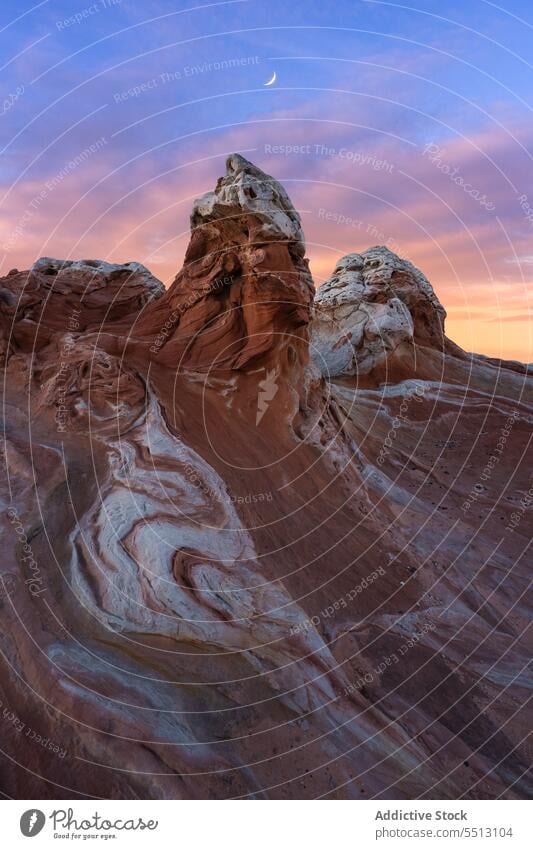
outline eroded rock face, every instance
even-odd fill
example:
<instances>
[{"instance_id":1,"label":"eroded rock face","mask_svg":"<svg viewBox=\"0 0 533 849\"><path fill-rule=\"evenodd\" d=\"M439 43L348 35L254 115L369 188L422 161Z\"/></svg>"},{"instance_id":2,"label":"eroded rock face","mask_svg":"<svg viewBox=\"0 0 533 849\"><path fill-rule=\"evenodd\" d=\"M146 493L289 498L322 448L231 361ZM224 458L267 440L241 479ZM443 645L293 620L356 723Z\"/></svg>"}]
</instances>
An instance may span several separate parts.
<instances>
[{"instance_id":1,"label":"eroded rock face","mask_svg":"<svg viewBox=\"0 0 533 849\"><path fill-rule=\"evenodd\" d=\"M528 450L533 420L533 381L525 367L468 356L443 339L444 312L424 275L383 248L346 256L317 296L312 338L326 381L308 356L312 290L299 220L281 186L242 157L232 156L214 192L195 202L186 263L167 293L142 266L45 260L0 280L0 319L5 349L2 513L3 555L0 565L0 686L4 757L0 790L14 798L521 798L532 795L528 774L529 623L527 550L532 528ZM365 389L352 379L362 373L372 378Z\"/></svg>"},{"instance_id":2,"label":"eroded rock face","mask_svg":"<svg viewBox=\"0 0 533 849\"><path fill-rule=\"evenodd\" d=\"M255 234L266 241L281 239L290 243L293 251L303 258L305 254L304 236L299 215L295 210L289 197L280 183L238 154L234 154L227 159L226 175L220 178L214 191L206 194L194 202L191 218L191 228L204 227L207 223L217 221L224 227L243 226L240 218L245 210L256 218Z\"/></svg>"},{"instance_id":3,"label":"eroded rock face","mask_svg":"<svg viewBox=\"0 0 533 849\"><path fill-rule=\"evenodd\" d=\"M106 289L106 306L113 305L115 301L123 302L132 299L136 290L139 296L138 307L151 298L158 297L164 292L164 285L150 273L147 268L138 262L119 264L98 260L60 260L47 257L42 257L35 262L30 270L30 277L42 283L47 288L59 294L77 294L85 299L99 290Z\"/></svg>"},{"instance_id":4,"label":"eroded rock face","mask_svg":"<svg viewBox=\"0 0 533 849\"><path fill-rule=\"evenodd\" d=\"M138 262L115 264L99 260L62 260L44 257L36 261L28 272L14 270L0 282L0 339L3 355L9 350L15 353L19 350L26 352L32 347L38 349L62 333L99 332L106 322L112 323L141 310L153 300L162 296L165 291L163 284Z\"/></svg>"},{"instance_id":5,"label":"eroded rock face","mask_svg":"<svg viewBox=\"0 0 533 849\"><path fill-rule=\"evenodd\" d=\"M312 357L326 377L346 377L363 376L385 366L389 357L401 346L425 345L440 349L444 347L444 321L446 314L426 276L409 261L402 259L385 247L372 247L360 254L348 254L337 263L332 277L319 288L316 295L312 339Z\"/></svg>"},{"instance_id":6,"label":"eroded rock face","mask_svg":"<svg viewBox=\"0 0 533 849\"><path fill-rule=\"evenodd\" d=\"M307 359L307 326L310 320L314 290L306 259L300 220L281 185L240 156L236 154L228 158L225 176L219 180L215 190L196 201L191 218L191 239L182 269L165 297L153 305L138 325L136 335L146 334L150 342L149 352L158 363L183 370L211 371L238 370L271 353L277 362L282 361L289 346L302 365Z\"/></svg>"}]
</instances>

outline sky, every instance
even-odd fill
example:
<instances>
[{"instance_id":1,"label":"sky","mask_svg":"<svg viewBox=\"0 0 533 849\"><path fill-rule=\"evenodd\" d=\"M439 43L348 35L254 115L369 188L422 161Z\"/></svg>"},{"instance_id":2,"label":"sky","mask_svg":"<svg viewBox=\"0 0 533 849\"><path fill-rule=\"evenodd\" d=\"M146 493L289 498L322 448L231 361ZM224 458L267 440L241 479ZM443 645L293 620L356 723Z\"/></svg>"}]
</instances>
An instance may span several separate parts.
<instances>
[{"instance_id":1,"label":"sky","mask_svg":"<svg viewBox=\"0 0 533 849\"><path fill-rule=\"evenodd\" d=\"M383 243L426 273L448 313L447 334L465 349L497 357L533 362L530 310L533 274L533 73L529 61L533 32L533 7L530 0L447 2L383 2L376 0L234 0L210 3L187 0L97 0L93 2L3 0L0 9L1 81L0 128L0 276L14 267L27 269L37 257L96 258L117 262L140 261L168 286L180 268L188 239L192 199L213 188L228 154L237 150L283 183L302 217L315 284L324 283L343 254Z\"/></svg>"}]
</instances>

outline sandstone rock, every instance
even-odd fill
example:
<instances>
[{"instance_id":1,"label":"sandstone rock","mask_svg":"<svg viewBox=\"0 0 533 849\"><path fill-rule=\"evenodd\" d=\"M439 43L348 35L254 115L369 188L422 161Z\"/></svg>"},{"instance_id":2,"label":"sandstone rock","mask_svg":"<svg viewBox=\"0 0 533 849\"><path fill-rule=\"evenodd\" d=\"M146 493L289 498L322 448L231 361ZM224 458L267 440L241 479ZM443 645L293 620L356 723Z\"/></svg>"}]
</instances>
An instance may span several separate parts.
<instances>
[{"instance_id":1,"label":"sandstone rock","mask_svg":"<svg viewBox=\"0 0 533 849\"><path fill-rule=\"evenodd\" d=\"M85 298L92 293L103 288L113 290L106 295L112 301L117 299L121 301L131 298L133 290L140 290L139 304L142 304L151 299L161 296L165 290L163 284L144 266L136 261L122 264L112 263L101 260L64 260L42 257L33 264L30 270L30 278L36 280L55 292L66 294L74 292Z\"/></svg>"},{"instance_id":2,"label":"sandstone rock","mask_svg":"<svg viewBox=\"0 0 533 849\"><path fill-rule=\"evenodd\" d=\"M319 288L316 295L311 345L312 356L324 375L330 377L365 375L384 365L389 357L400 345L417 343L442 349L444 342L444 326L445 312L426 277L409 261L402 259L385 247L372 247L360 254L348 254L337 263L332 277Z\"/></svg>"},{"instance_id":3,"label":"sandstone rock","mask_svg":"<svg viewBox=\"0 0 533 849\"><path fill-rule=\"evenodd\" d=\"M191 219L191 239L186 254L184 266L166 295L151 307L136 328L136 338L144 334L151 341L150 350L157 362L173 368L207 371L241 370L271 351L278 361L293 357L300 363L307 362L307 328L310 318L314 290L307 262L300 221L285 191L277 181L265 174L240 155L235 154L227 159L225 176L219 179L216 189L195 202Z\"/></svg>"},{"instance_id":4,"label":"sandstone rock","mask_svg":"<svg viewBox=\"0 0 533 849\"><path fill-rule=\"evenodd\" d=\"M29 271L11 273L1 281L0 288L0 340L5 353L9 350L37 350L50 342L55 335L89 331L98 332L106 321L112 323L134 315L138 316L152 301L161 297L165 291L164 285L139 263L114 264L99 260L72 261L42 257L33 264Z\"/></svg>"},{"instance_id":5,"label":"sandstone rock","mask_svg":"<svg viewBox=\"0 0 533 849\"><path fill-rule=\"evenodd\" d=\"M345 257L318 295L312 336L326 380L308 357L313 292L298 219L283 188L241 157L233 156L214 193L196 202L186 262L168 293L141 266L42 259L29 270L0 279L0 325L7 355L2 381L4 422L0 578L0 695L3 725L1 791L8 798L104 798L461 799L531 798L528 700L531 693L527 548L532 534L531 447L533 380L520 366L467 355L443 337L444 311L423 274L382 247Z\"/></svg>"},{"instance_id":6,"label":"sandstone rock","mask_svg":"<svg viewBox=\"0 0 533 849\"><path fill-rule=\"evenodd\" d=\"M260 223L257 232L264 240L277 239L287 240L294 243L294 248L303 256L305 252L304 237L300 218L281 184L237 153L227 158L226 175L220 178L214 191L206 194L194 202L191 218L191 228L201 227L209 222L219 221L223 227L228 220L233 225L232 219L237 218L244 212L252 214Z\"/></svg>"}]
</instances>

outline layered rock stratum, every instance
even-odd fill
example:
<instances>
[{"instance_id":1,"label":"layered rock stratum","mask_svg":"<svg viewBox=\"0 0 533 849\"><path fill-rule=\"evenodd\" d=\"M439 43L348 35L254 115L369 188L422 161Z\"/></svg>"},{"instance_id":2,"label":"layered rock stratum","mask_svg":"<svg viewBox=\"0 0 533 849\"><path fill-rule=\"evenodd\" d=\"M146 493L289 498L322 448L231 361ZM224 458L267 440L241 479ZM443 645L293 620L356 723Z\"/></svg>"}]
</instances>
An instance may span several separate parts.
<instances>
[{"instance_id":1,"label":"layered rock stratum","mask_svg":"<svg viewBox=\"0 0 533 849\"><path fill-rule=\"evenodd\" d=\"M280 184L236 153L214 191L195 201L185 264L168 291L140 264L40 259L30 269L0 278L0 333L3 362L3 557L0 563L2 792L14 798L522 798L531 795L529 725L531 639L528 554L532 525L531 435L533 382L528 367L465 353L445 336L445 311L423 273L381 246L345 256L315 297L300 219Z\"/></svg>"}]
</instances>

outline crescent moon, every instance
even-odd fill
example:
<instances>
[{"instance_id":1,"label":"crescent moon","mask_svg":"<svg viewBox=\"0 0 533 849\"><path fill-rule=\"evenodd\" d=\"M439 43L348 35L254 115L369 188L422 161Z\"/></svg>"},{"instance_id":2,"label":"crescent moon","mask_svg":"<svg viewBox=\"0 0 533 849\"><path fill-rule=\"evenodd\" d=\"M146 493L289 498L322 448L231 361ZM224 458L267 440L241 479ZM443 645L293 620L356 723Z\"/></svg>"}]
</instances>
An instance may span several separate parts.
<instances>
[{"instance_id":1,"label":"crescent moon","mask_svg":"<svg viewBox=\"0 0 533 849\"><path fill-rule=\"evenodd\" d=\"M277 76L276 72L274 72L272 77L269 81L264 84L264 86L271 86L276 80Z\"/></svg>"}]
</instances>

